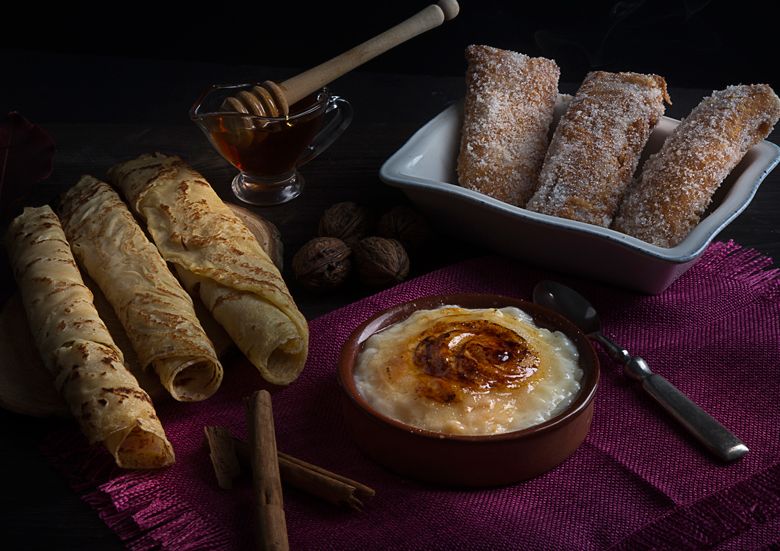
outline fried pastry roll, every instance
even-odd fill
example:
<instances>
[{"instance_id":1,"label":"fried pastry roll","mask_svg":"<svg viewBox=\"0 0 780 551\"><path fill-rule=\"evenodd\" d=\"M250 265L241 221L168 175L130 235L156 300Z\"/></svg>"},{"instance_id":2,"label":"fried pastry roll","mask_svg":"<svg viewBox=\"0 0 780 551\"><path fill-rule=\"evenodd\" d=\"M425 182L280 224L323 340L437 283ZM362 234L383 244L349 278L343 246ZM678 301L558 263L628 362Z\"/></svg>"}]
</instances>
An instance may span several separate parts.
<instances>
[{"instance_id":1,"label":"fried pastry roll","mask_svg":"<svg viewBox=\"0 0 780 551\"><path fill-rule=\"evenodd\" d=\"M84 284L57 216L48 206L27 209L11 223L6 240L11 263L38 351L58 390L90 442L101 442L114 457L118 466L129 468L158 468L174 463L174 453L148 395L124 365L123 357L94 306L91 293Z\"/></svg>"},{"instance_id":2,"label":"fried pastry roll","mask_svg":"<svg viewBox=\"0 0 780 551\"><path fill-rule=\"evenodd\" d=\"M635 171L643 148L652 130L664 112L664 100L670 103L664 79L660 76L631 73L613 73L598 71L588 74L555 130L540 173L538 189L528 203L527 208L534 211L606 227L611 223L621 198Z\"/></svg>"},{"instance_id":3,"label":"fried pastry roll","mask_svg":"<svg viewBox=\"0 0 780 551\"><path fill-rule=\"evenodd\" d=\"M780 117L780 101L768 84L730 86L706 98L681 122L655 155L650 156L643 166L640 176L627 192L613 226L616 230L663 247L673 247L682 241L698 223L717 188L752 146L767 137Z\"/></svg>"},{"instance_id":4,"label":"fried pastry roll","mask_svg":"<svg viewBox=\"0 0 780 551\"><path fill-rule=\"evenodd\" d=\"M553 118L560 69L554 61L543 58L532 58L520 53L479 45L471 45L466 48L467 71L463 126L457 165L458 180L460 185L514 205L524 206L534 191L548 143L548 132Z\"/></svg>"},{"instance_id":5,"label":"fried pastry roll","mask_svg":"<svg viewBox=\"0 0 780 551\"><path fill-rule=\"evenodd\" d=\"M178 401L197 401L210 397L219 387L224 373L213 346L196 315L191 298L168 268L156 247L150 242L121 198L110 186L91 176L83 176L80 181L62 196L62 226L78 261L98 285L120 320L144 369L153 369L168 392Z\"/></svg>"},{"instance_id":6,"label":"fried pastry roll","mask_svg":"<svg viewBox=\"0 0 780 551\"><path fill-rule=\"evenodd\" d=\"M174 265L185 287L194 296L199 296L205 306L266 380L275 384L288 384L297 378L304 366L308 352L308 324L295 304L279 271L247 227L219 197L206 180L179 158L158 154L142 156L115 166L109 172L110 179L121 189L131 208L143 219L152 238L164 259Z\"/></svg>"}]
</instances>

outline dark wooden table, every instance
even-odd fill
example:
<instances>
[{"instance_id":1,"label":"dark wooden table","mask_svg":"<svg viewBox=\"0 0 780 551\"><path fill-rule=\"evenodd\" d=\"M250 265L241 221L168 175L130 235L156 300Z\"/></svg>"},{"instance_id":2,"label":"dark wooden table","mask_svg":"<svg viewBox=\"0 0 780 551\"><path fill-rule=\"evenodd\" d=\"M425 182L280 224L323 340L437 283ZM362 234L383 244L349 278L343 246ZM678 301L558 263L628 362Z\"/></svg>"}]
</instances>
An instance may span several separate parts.
<instances>
[{"instance_id":1,"label":"dark wooden table","mask_svg":"<svg viewBox=\"0 0 780 551\"><path fill-rule=\"evenodd\" d=\"M211 83L282 79L295 71L276 68L223 66L177 62L120 60L109 58L62 56L22 53L0 53L0 65L16 69L0 91L0 109L15 109L50 132L57 143L54 173L49 180L30 192L29 204L44 204L87 172L102 177L109 166L139 154L157 150L181 155L210 180L223 199L233 199L228 185L236 171L216 154L186 114L198 93ZM380 213L394 205L408 202L400 192L383 184L377 175L381 165L416 129L464 94L463 78L384 74L356 71L334 83L331 90L351 101L356 115L350 128L329 150L301 169L308 183L302 196L284 206L255 209L280 227L285 247L285 276L300 307L308 320L375 292L355 285L330 295L312 295L295 284L289 270L291 255L314 234L322 210L335 202L353 200ZM119 549L122 544L42 457L38 447L51 422L0 411L0 470L3 481L0 497L0 531L3 549ZM780 259L780 170L768 175L749 208L719 236L753 248ZM444 234L426 256L413 258L412 277L468 257L490 253L478 244L455 242ZM673 104L666 113L675 118L683 117L710 90L670 88ZM563 84L563 91L575 91L576 83ZM776 129L769 140L780 143L780 133Z\"/></svg>"}]
</instances>

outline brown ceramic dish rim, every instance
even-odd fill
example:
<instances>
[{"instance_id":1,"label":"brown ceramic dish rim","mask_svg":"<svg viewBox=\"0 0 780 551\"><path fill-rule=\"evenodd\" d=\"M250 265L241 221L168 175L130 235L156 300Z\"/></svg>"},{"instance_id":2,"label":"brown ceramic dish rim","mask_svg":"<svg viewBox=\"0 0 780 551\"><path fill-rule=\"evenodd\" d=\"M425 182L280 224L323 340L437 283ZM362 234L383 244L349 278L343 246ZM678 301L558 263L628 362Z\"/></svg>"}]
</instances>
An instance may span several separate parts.
<instances>
[{"instance_id":1,"label":"brown ceramic dish rim","mask_svg":"<svg viewBox=\"0 0 780 551\"><path fill-rule=\"evenodd\" d=\"M466 442L492 442L518 439L554 430L580 414L589 406L595 395L600 377L600 368L597 355L588 337L566 318L549 309L525 300L505 295L474 293L425 296L395 305L378 312L363 322L352 332L343 346L337 372L340 386L349 399L361 409L379 421L411 434L425 438ZM540 326L561 331L574 341L580 356L585 352L590 356L592 373L584 372L582 379L583 385L573 402L557 415L539 424L519 430L487 435L461 435L442 433L413 426L387 416L372 408L357 390L354 379L354 365L368 338L386 328L407 318L415 311L440 307L445 305L453 305L468 308L498 308L513 306L527 312ZM368 334L367 330L374 324L379 325ZM553 323L538 319L543 316L549 318Z\"/></svg>"}]
</instances>

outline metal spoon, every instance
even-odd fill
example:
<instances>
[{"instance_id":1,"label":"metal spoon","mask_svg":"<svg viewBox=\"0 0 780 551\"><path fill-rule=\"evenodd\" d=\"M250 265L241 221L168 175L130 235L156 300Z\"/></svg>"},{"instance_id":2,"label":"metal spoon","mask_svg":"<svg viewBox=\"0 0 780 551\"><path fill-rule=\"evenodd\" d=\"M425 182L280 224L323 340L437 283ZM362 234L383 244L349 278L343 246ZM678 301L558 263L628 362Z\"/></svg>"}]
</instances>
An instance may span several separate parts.
<instances>
[{"instance_id":1,"label":"metal spoon","mask_svg":"<svg viewBox=\"0 0 780 551\"><path fill-rule=\"evenodd\" d=\"M537 304L550 308L565 316L582 330L590 338L600 343L612 358L624 366L624 373L629 377L641 383L643 389L714 455L725 461L733 461L745 455L749 450L745 444L725 427L693 402L662 376L652 373L646 361L640 357L632 355L626 350L602 334L599 316L591 304L581 295L567 286L551 281L540 281L533 290L533 301Z\"/></svg>"}]
</instances>

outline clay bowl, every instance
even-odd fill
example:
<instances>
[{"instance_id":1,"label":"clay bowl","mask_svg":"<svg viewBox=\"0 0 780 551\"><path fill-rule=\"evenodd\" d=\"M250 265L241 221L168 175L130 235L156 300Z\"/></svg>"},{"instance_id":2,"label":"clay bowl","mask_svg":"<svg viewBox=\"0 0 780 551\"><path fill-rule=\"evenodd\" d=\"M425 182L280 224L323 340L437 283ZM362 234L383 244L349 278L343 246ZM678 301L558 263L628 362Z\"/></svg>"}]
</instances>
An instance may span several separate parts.
<instances>
[{"instance_id":1,"label":"clay bowl","mask_svg":"<svg viewBox=\"0 0 780 551\"><path fill-rule=\"evenodd\" d=\"M588 338L570 322L556 313L527 301L504 296L483 294L462 294L426 297L392 307L377 314L360 325L351 335L343 347L337 375L342 389L342 406L347 429L360 449L376 462L403 476L426 482L456 487L485 487L509 485L538 476L563 462L578 448L589 432L592 417L593 401L599 378L598 359ZM447 304L470 308L483 308L515 306L530 314L539 326L564 332L578 348L583 375L580 392L564 411L544 423L522 430L493 435L464 436L443 434L414 427L388 417L374 410L357 391L353 371L357 356L370 336L388 326L403 320L419 309L436 308Z\"/></svg>"}]
</instances>

